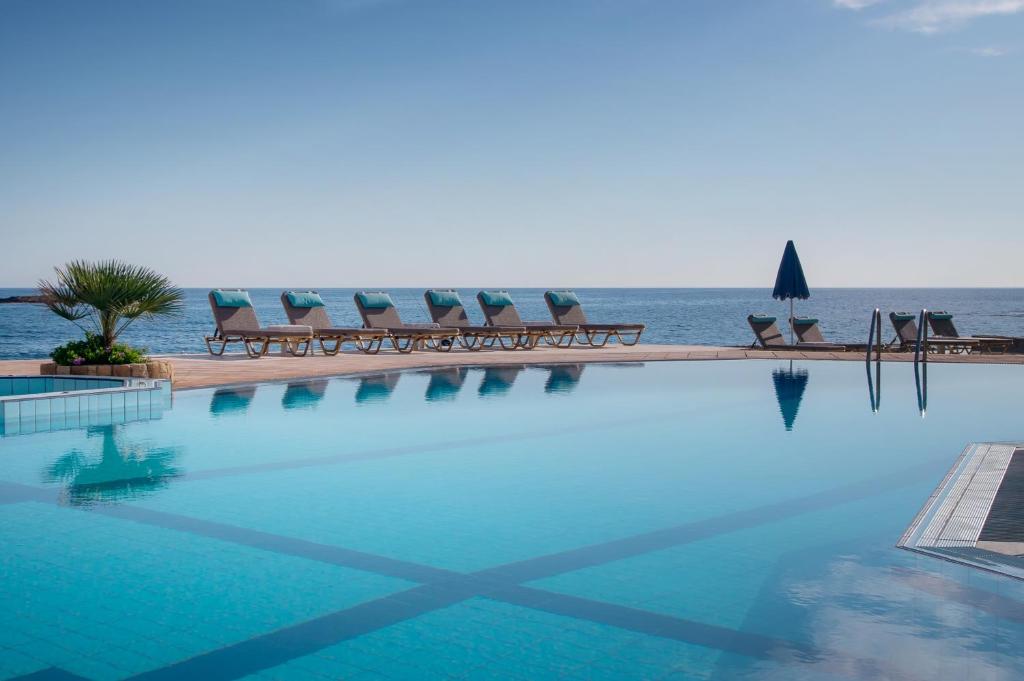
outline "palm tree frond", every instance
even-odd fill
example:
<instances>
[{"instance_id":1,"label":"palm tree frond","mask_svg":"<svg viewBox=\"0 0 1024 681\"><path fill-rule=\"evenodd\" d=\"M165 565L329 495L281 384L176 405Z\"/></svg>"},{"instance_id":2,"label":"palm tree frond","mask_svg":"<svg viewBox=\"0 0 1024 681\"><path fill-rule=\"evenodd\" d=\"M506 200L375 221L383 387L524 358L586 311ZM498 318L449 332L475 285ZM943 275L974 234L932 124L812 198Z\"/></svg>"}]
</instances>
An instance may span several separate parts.
<instances>
[{"instance_id":1,"label":"palm tree frond","mask_svg":"<svg viewBox=\"0 0 1024 681\"><path fill-rule=\"evenodd\" d=\"M73 261L55 269L56 283L41 281L39 285L40 292L47 298L47 305L56 314L73 322L92 317L107 344L112 344L118 335L133 321L141 317L178 314L183 310L184 294L165 277L145 267L131 265L115 260L97 262Z\"/></svg>"}]
</instances>

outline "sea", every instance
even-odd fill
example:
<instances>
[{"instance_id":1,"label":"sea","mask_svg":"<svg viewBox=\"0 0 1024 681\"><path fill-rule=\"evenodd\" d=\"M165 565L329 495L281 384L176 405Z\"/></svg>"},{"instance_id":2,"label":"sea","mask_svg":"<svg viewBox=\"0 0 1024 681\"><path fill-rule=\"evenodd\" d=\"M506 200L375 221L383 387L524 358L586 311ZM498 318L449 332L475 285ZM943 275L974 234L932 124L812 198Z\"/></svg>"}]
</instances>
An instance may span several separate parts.
<instances>
[{"instance_id":1,"label":"sea","mask_svg":"<svg viewBox=\"0 0 1024 681\"><path fill-rule=\"evenodd\" d=\"M744 346L755 340L745 318L751 313L766 313L786 319L789 303L773 299L768 288L592 288L576 290L591 322L643 322L648 326L641 342L651 343ZM960 334L1024 336L1024 289L980 288L823 288L811 290L811 298L795 302L796 315L818 318L824 336L832 342L865 343L873 309L882 309L886 342L894 335L886 315L891 311L919 312L923 308L952 312ZM204 337L215 330L207 298L208 289L185 289L185 310L178 316L136 320L121 338L154 354L205 353ZM83 335L77 326L53 314L45 306L32 304L0 304L0 359L43 358L56 346ZM360 326L360 320L352 299L356 289L319 289L333 322L339 326ZM257 315L264 325L288 323L279 298L282 289L249 289ZM403 322L430 322L421 289L390 289ZM550 320L541 289L509 289L524 320ZM474 297L478 289L466 288L459 290L472 322L484 323ZM0 289L0 297L35 294L34 289Z\"/></svg>"}]
</instances>

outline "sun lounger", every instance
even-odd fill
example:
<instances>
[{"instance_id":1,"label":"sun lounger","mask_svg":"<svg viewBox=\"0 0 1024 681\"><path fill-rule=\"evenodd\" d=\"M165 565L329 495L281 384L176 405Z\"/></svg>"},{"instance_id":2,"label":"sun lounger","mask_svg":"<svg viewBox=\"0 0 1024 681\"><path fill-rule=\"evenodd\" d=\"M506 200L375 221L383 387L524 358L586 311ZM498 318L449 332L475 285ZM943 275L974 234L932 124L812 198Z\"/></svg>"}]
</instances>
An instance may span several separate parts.
<instances>
[{"instance_id":1,"label":"sun lounger","mask_svg":"<svg viewBox=\"0 0 1024 681\"><path fill-rule=\"evenodd\" d=\"M814 318L802 317L794 317L792 321L794 332L798 341L798 345L832 345L834 350L846 350L845 346L833 344L825 340L818 325L818 320Z\"/></svg>"},{"instance_id":2,"label":"sun lounger","mask_svg":"<svg viewBox=\"0 0 1024 681\"><path fill-rule=\"evenodd\" d=\"M435 323L427 324L403 324L391 298L386 292L369 292L361 291L354 295L355 303L366 328L386 329L389 335L389 340L395 350L401 353L407 353L418 347L426 347L443 352L450 351L459 335L459 329L443 327Z\"/></svg>"},{"instance_id":3,"label":"sun lounger","mask_svg":"<svg viewBox=\"0 0 1024 681\"><path fill-rule=\"evenodd\" d=\"M833 351L845 351L845 346L826 342L798 342L794 344L788 344L778 327L776 317L760 314L748 316L747 321L754 333L756 338L750 348L755 348L760 344L762 348L772 350L810 350Z\"/></svg>"},{"instance_id":4,"label":"sun lounger","mask_svg":"<svg viewBox=\"0 0 1024 681\"><path fill-rule=\"evenodd\" d=\"M281 300L289 321L293 324L305 325L312 328L313 337L317 340L324 354L330 356L337 355L342 348L343 343L350 342L359 350L367 354L376 354L380 349L384 340L388 338L388 330L378 328L363 328L337 327L332 324L321 296L315 291L286 291L281 294Z\"/></svg>"},{"instance_id":5,"label":"sun lounger","mask_svg":"<svg viewBox=\"0 0 1024 681\"><path fill-rule=\"evenodd\" d=\"M628 346L636 345L646 327L641 323L617 323L603 324L589 323L578 298L573 291L548 291L543 295L555 324L576 325L579 329L575 341L596 347L603 347L612 339L616 339L620 344Z\"/></svg>"},{"instance_id":6,"label":"sun lounger","mask_svg":"<svg viewBox=\"0 0 1024 681\"><path fill-rule=\"evenodd\" d=\"M305 325L291 325L262 327L257 318L247 291L243 289L216 289L207 294L217 328L213 335L204 337L210 354L217 356L223 355L228 344L242 343L249 358L265 357L273 343L279 345L281 349L297 356L307 355L312 346L312 328Z\"/></svg>"},{"instance_id":7,"label":"sun lounger","mask_svg":"<svg viewBox=\"0 0 1024 681\"><path fill-rule=\"evenodd\" d=\"M541 340L550 345L558 347L570 347L579 328L574 324L555 324L544 322L523 322L510 296L507 291L480 291L477 295L477 300L483 312L487 325L494 327L525 327L525 334L519 347L532 348Z\"/></svg>"},{"instance_id":8,"label":"sun lounger","mask_svg":"<svg viewBox=\"0 0 1024 681\"><path fill-rule=\"evenodd\" d=\"M1008 351L1014 342L1012 338L992 336L972 336L966 337L960 336L953 322L953 315L944 311L929 311L927 315L928 322L936 337L957 339L967 341L973 340L978 342L978 349L983 352L1002 354Z\"/></svg>"},{"instance_id":9,"label":"sun lounger","mask_svg":"<svg viewBox=\"0 0 1024 681\"><path fill-rule=\"evenodd\" d=\"M917 346L918 329L917 322L918 316L912 313L902 312L890 312L890 319L896 333L894 338L890 343L890 347L898 342L900 351L913 351ZM931 336L925 338L925 350L938 351L947 351L955 354L968 353L979 347L979 343L972 339L946 338Z\"/></svg>"},{"instance_id":10,"label":"sun lounger","mask_svg":"<svg viewBox=\"0 0 1024 681\"><path fill-rule=\"evenodd\" d=\"M460 333L457 341L468 350L476 351L492 347L496 342L504 349L515 349L520 347L520 341L526 338L526 330L524 326L479 326L471 324L458 293L450 289L431 289L424 293L426 304L433 321L439 325L458 329Z\"/></svg>"}]
</instances>

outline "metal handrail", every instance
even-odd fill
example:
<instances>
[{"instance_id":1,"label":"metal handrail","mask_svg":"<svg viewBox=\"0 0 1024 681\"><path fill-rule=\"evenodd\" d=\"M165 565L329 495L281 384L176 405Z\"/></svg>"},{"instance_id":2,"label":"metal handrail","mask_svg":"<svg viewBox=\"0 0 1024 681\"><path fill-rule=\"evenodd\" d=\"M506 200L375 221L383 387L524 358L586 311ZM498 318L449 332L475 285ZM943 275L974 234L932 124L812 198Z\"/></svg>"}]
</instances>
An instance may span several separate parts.
<instances>
[{"instance_id":1,"label":"metal handrail","mask_svg":"<svg viewBox=\"0 0 1024 681\"><path fill-rule=\"evenodd\" d=\"M870 362L871 357L872 345L875 344L876 356L876 361L881 361L882 337L882 330L881 313L879 308L875 308L872 314L871 324L870 322L865 361ZM876 339L874 343L872 339Z\"/></svg>"},{"instance_id":2,"label":"metal handrail","mask_svg":"<svg viewBox=\"0 0 1024 681\"><path fill-rule=\"evenodd\" d=\"M917 338L915 346L915 355L914 359L915 365L923 354L923 361L927 363L927 335L926 331L927 319L927 309L922 308L919 317L919 322L917 332Z\"/></svg>"},{"instance_id":3,"label":"metal handrail","mask_svg":"<svg viewBox=\"0 0 1024 681\"><path fill-rule=\"evenodd\" d=\"M869 394L872 412L877 413L880 408L881 380L881 368L882 330L881 312L879 308L875 308L872 313L867 342L865 359ZM875 351L875 378L873 382L871 372L871 357L873 344Z\"/></svg>"},{"instance_id":4,"label":"metal handrail","mask_svg":"<svg viewBox=\"0 0 1024 681\"><path fill-rule=\"evenodd\" d=\"M927 360L919 365L915 362L914 371L917 394L918 408L922 418L926 417L927 407Z\"/></svg>"}]
</instances>

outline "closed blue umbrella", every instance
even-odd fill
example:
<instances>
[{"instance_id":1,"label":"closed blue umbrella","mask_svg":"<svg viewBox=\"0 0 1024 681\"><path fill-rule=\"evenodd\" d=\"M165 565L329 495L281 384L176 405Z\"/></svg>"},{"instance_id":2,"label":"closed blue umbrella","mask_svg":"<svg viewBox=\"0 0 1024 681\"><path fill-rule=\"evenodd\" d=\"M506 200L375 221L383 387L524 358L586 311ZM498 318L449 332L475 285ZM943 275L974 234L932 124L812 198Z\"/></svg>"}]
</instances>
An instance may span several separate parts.
<instances>
[{"instance_id":1,"label":"closed blue umbrella","mask_svg":"<svg viewBox=\"0 0 1024 681\"><path fill-rule=\"evenodd\" d=\"M792 327L793 311L793 299L806 299L810 297L809 291L800 260L792 240L788 240L786 245L778 271L773 293L773 298L780 300L790 299L790 316L791 344L793 340L793 331Z\"/></svg>"}]
</instances>

